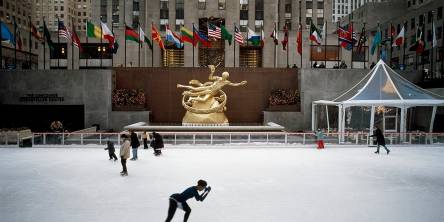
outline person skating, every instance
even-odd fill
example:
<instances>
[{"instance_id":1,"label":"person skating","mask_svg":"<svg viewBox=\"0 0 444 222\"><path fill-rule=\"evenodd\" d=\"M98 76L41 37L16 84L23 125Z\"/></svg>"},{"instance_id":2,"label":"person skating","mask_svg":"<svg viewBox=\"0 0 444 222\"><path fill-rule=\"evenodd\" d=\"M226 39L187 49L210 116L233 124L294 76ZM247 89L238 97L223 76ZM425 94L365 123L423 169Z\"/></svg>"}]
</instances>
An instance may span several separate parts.
<instances>
[{"instance_id":1,"label":"person skating","mask_svg":"<svg viewBox=\"0 0 444 222\"><path fill-rule=\"evenodd\" d=\"M138 158L137 154L137 150L140 145L140 144L137 134L135 132L131 131L131 143L133 158L132 156L131 160L137 160Z\"/></svg>"},{"instance_id":2,"label":"person skating","mask_svg":"<svg viewBox=\"0 0 444 222\"><path fill-rule=\"evenodd\" d=\"M161 150L164 146L163 138L162 137L159 133L153 132L152 139L153 139L151 144L154 150L154 155L156 155L157 156L162 154Z\"/></svg>"},{"instance_id":3,"label":"person skating","mask_svg":"<svg viewBox=\"0 0 444 222\"><path fill-rule=\"evenodd\" d=\"M145 130L142 134L143 146L144 144L144 149L148 149L149 148L148 145L148 140L151 140L149 134L149 132L148 134Z\"/></svg>"},{"instance_id":4,"label":"person skating","mask_svg":"<svg viewBox=\"0 0 444 222\"><path fill-rule=\"evenodd\" d=\"M369 136L372 137L376 137L377 147L377 152L376 150L375 154L379 154L379 150L380 146L383 146L388 154L390 153L390 151L386 146L385 139L383 134L381 130L377 127L376 128L374 135Z\"/></svg>"},{"instance_id":5,"label":"person skating","mask_svg":"<svg viewBox=\"0 0 444 222\"><path fill-rule=\"evenodd\" d=\"M124 141L121 146L120 150L120 154L122 167L123 168L122 172L120 172L122 176L127 176L128 174L126 164L127 159L130 157L130 147L131 145L129 140L127 136L125 135L122 136L122 137Z\"/></svg>"},{"instance_id":6,"label":"person skating","mask_svg":"<svg viewBox=\"0 0 444 222\"><path fill-rule=\"evenodd\" d=\"M324 147L324 132L323 134L322 130L318 129L315 133L317 141L317 148L319 149L323 149Z\"/></svg>"},{"instance_id":7,"label":"person skating","mask_svg":"<svg viewBox=\"0 0 444 222\"><path fill-rule=\"evenodd\" d=\"M170 222L172 219L174 215L177 208L177 207L182 208L185 212L184 218L184 222L187 222L191 212L191 208L189 206L186 202L189 199L194 197L197 201L203 201L209 193L211 191L211 187L209 185L207 188L207 182L204 180L200 180L197 182L197 186L193 186L186 189L186 190L179 194L179 193L172 194L169 199L169 205L168 214L167 218L165 222ZM198 192L198 191L202 191L203 189L204 191L200 196Z\"/></svg>"},{"instance_id":8,"label":"person skating","mask_svg":"<svg viewBox=\"0 0 444 222\"><path fill-rule=\"evenodd\" d=\"M114 161L117 161L118 158L117 157L115 154L115 152L114 143L110 141L107 141L107 148L104 148L104 150L108 150L109 157L109 161L110 160L114 159Z\"/></svg>"}]
</instances>

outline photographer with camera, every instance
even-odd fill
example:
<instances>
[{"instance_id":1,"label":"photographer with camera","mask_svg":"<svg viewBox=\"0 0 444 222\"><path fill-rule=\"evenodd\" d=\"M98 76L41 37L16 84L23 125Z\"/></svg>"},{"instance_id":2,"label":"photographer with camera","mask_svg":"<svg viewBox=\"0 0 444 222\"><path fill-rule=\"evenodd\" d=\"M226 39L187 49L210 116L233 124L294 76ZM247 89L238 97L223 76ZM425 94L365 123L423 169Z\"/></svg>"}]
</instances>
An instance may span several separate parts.
<instances>
[{"instance_id":1,"label":"photographer with camera","mask_svg":"<svg viewBox=\"0 0 444 222\"><path fill-rule=\"evenodd\" d=\"M207 188L207 182L204 180L200 180L197 182L197 186L193 186L186 189L186 190L179 194L179 193L172 194L169 199L169 206L168 215L166 221L166 222L170 222L174 216L175 212L178 207L184 210L185 212L184 218L184 222L187 222L191 212L191 208L189 206L186 202L189 199L193 197L198 201L203 201L209 193L211 191L211 187L209 185ZM203 193L201 194L200 195L198 191L202 191L203 189Z\"/></svg>"}]
</instances>

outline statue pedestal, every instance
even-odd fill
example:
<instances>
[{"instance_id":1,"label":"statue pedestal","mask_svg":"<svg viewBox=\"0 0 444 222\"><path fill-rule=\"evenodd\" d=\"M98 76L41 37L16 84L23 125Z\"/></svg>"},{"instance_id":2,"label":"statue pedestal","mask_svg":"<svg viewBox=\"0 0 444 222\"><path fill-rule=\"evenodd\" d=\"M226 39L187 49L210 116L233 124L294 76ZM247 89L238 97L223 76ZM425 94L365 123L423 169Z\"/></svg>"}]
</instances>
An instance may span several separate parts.
<instances>
[{"instance_id":1,"label":"statue pedestal","mask_svg":"<svg viewBox=\"0 0 444 222\"><path fill-rule=\"evenodd\" d=\"M222 112L218 113L202 114L198 114L187 111L183 118L182 123L183 126L228 126L229 124L228 120L224 113Z\"/></svg>"}]
</instances>

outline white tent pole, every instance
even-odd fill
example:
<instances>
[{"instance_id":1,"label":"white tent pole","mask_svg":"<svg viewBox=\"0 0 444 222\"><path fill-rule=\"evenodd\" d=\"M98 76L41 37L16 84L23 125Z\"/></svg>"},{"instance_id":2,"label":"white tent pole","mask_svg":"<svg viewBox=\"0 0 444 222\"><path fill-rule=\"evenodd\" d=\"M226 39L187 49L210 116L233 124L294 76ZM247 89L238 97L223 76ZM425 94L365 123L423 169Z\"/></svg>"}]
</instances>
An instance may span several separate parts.
<instances>
[{"instance_id":1,"label":"white tent pole","mask_svg":"<svg viewBox=\"0 0 444 222\"><path fill-rule=\"evenodd\" d=\"M371 106L371 113L370 124L369 135L372 135L373 134L374 124L375 108L375 106ZM373 140L370 140L370 144L373 145Z\"/></svg>"},{"instance_id":2,"label":"white tent pole","mask_svg":"<svg viewBox=\"0 0 444 222\"><path fill-rule=\"evenodd\" d=\"M331 132L330 131L329 116L328 109L328 105L325 105L326 111L327 125L327 133Z\"/></svg>"},{"instance_id":3,"label":"white tent pole","mask_svg":"<svg viewBox=\"0 0 444 222\"><path fill-rule=\"evenodd\" d=\"M437 106L433 106L433 109L430 123L429 132L430 134L431 132L432 134L433 130L434 121L437 109Z\"/></svg>"},{"instance_id":4,"label":"white tent pole","mask_svg":"<svg viewBox=\"0 0 444 222\"><path fill-rule=\"evenodd\" d=\"M339 144L341 144L341 132L342 130L341 131L342 122L341 124L342 120L342 105L339 105L338 108L338 136Z\"/></svg>"},{"instance_id":5,"label":"white tent pole","mask_svg":"<svg viewBox=\"0 0 444 222\"><path fill-rule=\"evenodd\" d=\"M313 133L315 130L315 108L316 106L313 102L312 104L312 128L311 126Z\"/></svg>"},{"instance_id":6,"label":"white tent pole","mask_svg":"<svg viewBox=\"0 0 444 222\"><path fill-rule=\"evenodd\" d=\"M345 122L346 107L343 107L342 110L342 121L341 125L342 123L341 130L341 141L344 141L345 135L344 136L345 132L345 124L346 120Z\"/></svg>"},{"instance_id":7,"label":"white tent pole","mask_svg":"<svg viewBox=\"0 0 444 222\"><path fill-rule=\"evenodd\" d=\"M406 125L406 114L407 108L403 106L402 108L401 106L401 116L400 129L400 133L401 143L405 142Z\"/></svg>"}]
</instances>

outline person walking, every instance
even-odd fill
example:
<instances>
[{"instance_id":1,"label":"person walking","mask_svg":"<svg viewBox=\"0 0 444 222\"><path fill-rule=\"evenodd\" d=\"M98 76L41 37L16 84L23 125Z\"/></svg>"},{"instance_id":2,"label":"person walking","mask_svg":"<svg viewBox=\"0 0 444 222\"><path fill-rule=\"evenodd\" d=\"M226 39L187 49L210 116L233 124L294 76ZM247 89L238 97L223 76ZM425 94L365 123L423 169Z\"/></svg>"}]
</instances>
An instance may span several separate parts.
<instances>
[{"instance_id":1,"label":"person walking","mask_svg":"<svg viewBox=\"0 0 444 222\"><path fill-rule=\"evenodd\" d=\"M140 145L140 144L137 134L133 131L131 131L131 144L133 157L129 160L137 160L138 158L137 154L137 150Z\"/></svg>"},{"instance_id":2,"label":"person walking","mask_svg":"<svg viewBox=\"0 0 444 222\"><path fill-rule=\"evenodd\" d=\"M120 151L121 162L123 170L122 169L121 176L127 176L128 174L126 164L127 159L130 157L130 147L131 145L127 135L122 135L122 137L124 141L121 146Z\"/></svg>"},{"instance_id":3,"label":"person walking","mask_svg":"<svg viewBox=\"0 0 444 222\"><path fill-rule=\"evenodd\" d=\"M149 132L148 134L145 130L142 134L142 138L144 147L144 149L148 149L149 148L148 145L148 140L152 140L151 139L149 135Z\"/></svg>"},{"instance_id":4,"label":"person walking","mask_svg":"<svg viewBox=\"0 0 444 222\"><path fill-rule=\"evenodd\" d=\"M109 157L109 161L110 160L114 159L114 161L117 161L118 158L117 157L115 154L115 152L114 143L110 141L107 141L107 147L103 149L105 150L108 150Z\"/></svg>"},{"instance_id":5,"label":"person walking","mask_svg":"<svg viewBox=\"0 0 444 222\"><path fill-rule=\"evenodd\" d=\"M322 130L318 129L317 130L315 133L317 141L317 149L324 149L324 134Z\"/></svg>"},{"instance_id":6,"label":"person walking","mask_svg":"<svg viewBox=\"0 0 444 222\"><path fill-rule=\"evenodd\" d=\"M174 216L175 212L178 207L184 210L185 212L184 218L183 222L187 222L191 212L191 208L189 206L186 201L189 199L194 197L197 201L203 201L209 193L211 191L211 187L209 185L207 188L207 182L204 180L200 180L197 182L197 186L192 186L186 189L186 190L179 194L179 193L172 194L169 199L169 206L167 220L166 218L165 222L170 222ZM198 191L202 191L203 189L204 191L200 196L198 192Z\"/></svg>"},{"instance_id":7,"label":"person walking","mask_svg":"<svg viewBox=\"0 0 444 222\"><path fill-rule=\"evenodd\" d=\"M381 147L382 145L385 149L387 153L387 156L390 152L390 151L386 146L385 139L383 134L381 130L377 127L376 128L374 135L369 136L372 137L376 137L377 147L377 152L376 150L375 154L379 154L380 145Z\"/></svg>"}]
</instances>

